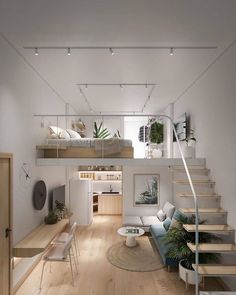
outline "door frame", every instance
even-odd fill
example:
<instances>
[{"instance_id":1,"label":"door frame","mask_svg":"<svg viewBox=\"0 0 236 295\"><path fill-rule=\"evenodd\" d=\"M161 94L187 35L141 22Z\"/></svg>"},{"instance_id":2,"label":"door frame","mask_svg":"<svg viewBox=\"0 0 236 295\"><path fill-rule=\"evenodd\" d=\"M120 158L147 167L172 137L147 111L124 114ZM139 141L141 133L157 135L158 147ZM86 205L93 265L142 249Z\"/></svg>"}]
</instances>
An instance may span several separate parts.
<instances>
[{"instance_id":1,"label":"door frame","mask_svg":"<svg viewBox=\"0 0 236 295\"><path fill-rule=\"evenodd\" d=\"M13 154L9 153L0 153L0 159L9 159L10 165L10 186L9 193L10 191L9 198L9 225L10 229L12 229L13 223L13 213L12 215L13 207ZM12 280L12 258L13 260L12 253L12 247L13 249L12 240L12 232L11 230L9 237L9 285L9 294L12 294L13 287Z\"/></svg>"}]
</instances>

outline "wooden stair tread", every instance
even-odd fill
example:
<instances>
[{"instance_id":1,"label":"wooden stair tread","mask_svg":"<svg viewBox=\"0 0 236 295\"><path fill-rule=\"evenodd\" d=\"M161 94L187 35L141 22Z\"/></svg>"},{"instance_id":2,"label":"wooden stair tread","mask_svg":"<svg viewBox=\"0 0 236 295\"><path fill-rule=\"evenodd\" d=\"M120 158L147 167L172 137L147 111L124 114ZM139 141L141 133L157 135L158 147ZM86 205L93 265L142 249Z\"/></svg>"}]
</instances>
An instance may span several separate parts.
<instances>
[{"instance_id":1,"label":"wooden stair tread","mask_svg":"<svg viewBox=\"0 0 236 295\"><path fill-rule=\"evenodd\" d=\"M200 180L195 180L197 179L191 181L193 182L191 183L196 184L215 184L215 182L211 180L206 180L204 179ZM189 181L187 180L174 180L173 182L176 184L189 184Z\"/></svg>"},{"instance_id":2,"label":"wooden stair tread","mask_svg":"<svg viewBox=\"0 0 236 295\"><path fill-rule=\"evenodd\" d=\"M199 275L206 276L211 276L209 277L218 276L236 276L236 265L231 265L213 264L199 264L198 269L198 271ZM196 269L196 265L193 264L193 268Z\"/></svg>"},{"instance_id":3,"label":"wooden stair tread","mask_svg":"<svg viewBox=\"0 0 236 295\"><path fill-rule=\"evenodd\" d=\"M207 169L205 166L201 165L188 165L188 169ZM175 170L182 169L184 169L184 165L173 165L171 168Z\"/></svg>"},{"instance_id":4,"label":"wooden stair tread","mask_svg":"<svg viewBox=\"0 0 236 295\"><path fill-rule=\"evenodd\" d=\"M218 214L227 213L227 211L221 208L199 208L198 211L200 213L213 213ZM190 213L194 214L196 212L195 209L196 208L180 208L179 210L184 213Z\"/></svg>"},{"instance_id":5,"label":"wooden stair tread","mask_svg":"<svg viewBox=\"0 0 236 295\"><path fill-rule=\"evenodd\" d=\"M232 252L236 252L236 244L229 244L231 243L226 244L220 243L216 244L212 243L200 243L198 247L199 254L200 253L215 253ZM196 251L196 247L195 244L189 243L187 243L188 246L192 252L194 252Z\"/></svg>"},{"instance_id":6,"label":"wooden stair tread","mask_svg":"<svg viewBox=\"0 0 236 295\"><path fill-rule=\"evenodd\" d=\"M222 224L200 224L198 227L199 232L233 232L234 230L231 226ZM189 232L195 232L196 228L195 224L183 224L183 227Z\"/></svg>"},{"instance_id":7,"label":"wooden stair tread","mask_svg":"<svg viewBox=\"0 0 236 295\"><path fill-rule=\"evenodd\" d=\"M236 295L236 292L232 291L200 291L200 295Z\"/></svg>"},{"instance_id":8,"label":"wooden stair tread","mask_svg":"<svg viewBox=\"0 0 236 295\"><path fill-rule=\"evenodd\" d=\"M188 169L191 176L192 175L205 175L205 176L209 175L210 171L210 169L204 168L198 168L193 169ZM186 170L183 168L179 168L177 169L172 169L171 171L175 173L179 173L187 175L186 174Z\"/></svg>"},{"instance_id":9,"label":"wooden stair tread","mask_svg":"<svg viewBox=\"0 0 236 295\"><path fill-rule=\"evenodd\" d=\"M219 195L215 193L197 193L197 195L196 193L197 197L204 197L208 198L208 197L212 198L216 198L220 196ZM177 196L180 197L193 197L193 194L191 193L178 193Z\"/></svg>"}]
</instances>

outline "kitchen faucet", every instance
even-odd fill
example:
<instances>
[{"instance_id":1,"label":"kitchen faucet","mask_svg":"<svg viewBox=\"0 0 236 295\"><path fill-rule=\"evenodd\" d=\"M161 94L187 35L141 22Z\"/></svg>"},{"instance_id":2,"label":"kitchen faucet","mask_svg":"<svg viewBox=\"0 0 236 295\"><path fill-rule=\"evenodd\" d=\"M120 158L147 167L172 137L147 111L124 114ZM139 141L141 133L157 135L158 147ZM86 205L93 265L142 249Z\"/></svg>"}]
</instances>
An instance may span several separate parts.
<instances>
[{"instance_id":1,"label":"kitchen faucet","mask_svg":"<svg viewBox=\"0 0 236 295\"><path fill-rule=\"evenodd\" d=\"M111 184L110 185L110 192L114 191L113 190Z\"/></svg>"}]
</instances>

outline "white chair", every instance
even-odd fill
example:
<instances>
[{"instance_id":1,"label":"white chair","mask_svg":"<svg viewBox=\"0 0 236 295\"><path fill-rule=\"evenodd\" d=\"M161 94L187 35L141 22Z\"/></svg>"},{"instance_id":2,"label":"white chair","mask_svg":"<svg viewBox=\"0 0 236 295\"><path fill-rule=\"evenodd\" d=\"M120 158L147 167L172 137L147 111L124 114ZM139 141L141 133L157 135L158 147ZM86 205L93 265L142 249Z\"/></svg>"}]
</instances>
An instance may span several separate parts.
<instances>
[{"instance_id":1,"label":"white chair","mask_svg":"<svg viewBox=\"0 0 236 295\"><path fill-rule=\"evenodd\" d=\"M65 243L68 239L68 237L72 235L73 237L73 241L75 252L77 262L78 264L78 254L80 257L80 253L78 245L76 236L77 224L75 221L71 227L69 232L64 232L59 235L59 236L54 239L52 243L55 244Z\"/></svg>"},{"instance_id":2,"label":"white chair","mask_svg":"<svg viewBox=\"0 0 236 295\"><path fill-rule=\"evenodd\" d=\"M73 235L70 235L65 243L58 244L54 244L50 247L46 253L43 258L44 261L41 276L40 281L40 285L39 289L41 290L43 277L45 266L47 262L68 262L70 263L70 267L72 279L72 285L74 285L74 277L73 272L72 261L71 257L72 257L71 252L73 252L72 245ZM75 265L77 273L78 273L77 265L75 260ZM69 260L66 258L69 257Z\"/></svg>"}]
</instances>

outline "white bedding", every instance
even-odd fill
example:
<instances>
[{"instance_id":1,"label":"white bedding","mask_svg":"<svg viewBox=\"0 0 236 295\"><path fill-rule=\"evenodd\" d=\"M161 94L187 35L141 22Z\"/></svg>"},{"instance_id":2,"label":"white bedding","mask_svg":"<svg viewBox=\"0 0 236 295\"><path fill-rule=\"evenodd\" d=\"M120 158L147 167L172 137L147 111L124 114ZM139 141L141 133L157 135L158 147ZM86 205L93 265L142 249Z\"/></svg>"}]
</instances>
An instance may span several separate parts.
<instances>
[{"instance_id":1,"label":"white bedding","mask_svg":"<svg viewBox=\"0 0 236 295\"><path fill-rule=\"evenodd\" d=\"M104 144L109 145L109 144L113 145L117 143L118 143L120 147L132 147L132 141L130 140L117 138L113 139L113 138L108 139L88 138L82 138L78 139L73 138L69 139L47 139L47 144L50 145L54 145L56 146L57 144L61 146L76 147L85 147L89 148L92 147L96 147L100 145L98 144L104 142Z\"/></svg>"}]
</instances>

